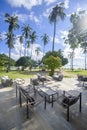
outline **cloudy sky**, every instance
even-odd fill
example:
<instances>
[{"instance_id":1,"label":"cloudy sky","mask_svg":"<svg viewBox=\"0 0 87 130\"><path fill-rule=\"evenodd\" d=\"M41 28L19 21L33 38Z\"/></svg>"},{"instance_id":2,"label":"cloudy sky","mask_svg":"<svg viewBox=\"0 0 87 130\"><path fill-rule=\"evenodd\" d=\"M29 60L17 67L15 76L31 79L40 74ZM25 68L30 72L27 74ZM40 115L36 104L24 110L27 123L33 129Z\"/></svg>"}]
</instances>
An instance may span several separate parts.
<instances>
[{"instance_id":1,"label":"cloudy sky","mask_svg":"<svg viewBox=\"0 0 87 130\"><path fill-rule=\"evenodd\" d=\"M41 40L41 36L46 32L50 39L48 44L46 45L45 50L46 52L50 50L52 50L52 44L53 30L53 26L54 25L50 24L48 17L51 10L55 5L61 2L64 2L66 17L64 21L58 21L57 26L55 44L55 50L59 50L60 49L62 50L65 57L68 57L68 55L70 52L69 46L65 45L63 39L64 36L67 36L68 32L68 31L72 26L70 22L70 16L73 12L77 12L84 9L87 10L87 0L0 0L0 32L3 38L3 40L0 45L0 53L4 53L8 55L8 48L6 44L6 40L4 39L4 35L8 30L8 24L4 22L5 18L5 13L9 13L11 15L15 14L17 15L19 19L19 23L20 27L18 31L17 29L14 33L19 36L22 32L21 33L21 28L23 25L24 24L29 24L33 31L36 31L38 37L35 42L34 44L33 51L33 58L36 59L35 48L39 46L41 50L40 55L39 53L38 59L40 59L43 55L43 43ZM74 66L81 67L79 66L84 67L84 56L80 48L78 48L77 50L76 48L75 55ZM20 54L20 43L18 39L16 39L16 42L13 50L12 51L11 56L16 60L19 58ZM24 46L22 46L22 56L24 53ZM30 54L31 50L32 49L28 50L28 54Z\"/></svg>"}]
</instances>

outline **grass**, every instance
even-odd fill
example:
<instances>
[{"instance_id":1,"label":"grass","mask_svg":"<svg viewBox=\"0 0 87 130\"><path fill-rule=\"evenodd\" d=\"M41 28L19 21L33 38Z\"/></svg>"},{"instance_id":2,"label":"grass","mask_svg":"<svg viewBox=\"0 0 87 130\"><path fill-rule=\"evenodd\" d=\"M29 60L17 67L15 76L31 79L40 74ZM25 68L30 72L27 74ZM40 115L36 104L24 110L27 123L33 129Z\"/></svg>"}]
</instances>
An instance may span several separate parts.
<instances>
[{"instance_id":1,"label":"grass","mask_svg":"<svg viewBox=\"0 0 87 130\"><path fill-rule=\"evenodd\" d=\"M70 70L65 70L67 73L76 75L79 74L83 75L87 75L87 70L72 70L74 71Z\"/></svg>"},{"instance_id":2,"label":"grass","mask_svg":"<svg viewBox=\"0 0 87 130\"><path fill-rule=\"evenodd\" d=\"M40 72L38 69L38 71L36 70L33 71L33 69L30 73L28 70L22 71L11 71L7 73L6 71L0 70L0 77L6 75L8 75L8 77L13 79L20 78L33 78L35 75L36 74ZM77 74L86 75L87 75L87 69L86 71L84 70L74 70L74 71L67 69L63 69L63 71L62 71L65 78L76 77L77 77ZM47 71L46 73L48 74Z\"/></svg>"},{"instance_id":3,"label":"grass","mask_svg":"<svg viewBox=\"0 0 87 130\"><path fill-rule=\"evenodd\" d=\"M0 71L0 77L5 76L3 75L8 75L8 77L13 79L20 78L31 78L35 76L31 74L29 74L29 71L11 71L7 73L6 71Z\"/></svg>"}]
</instances>

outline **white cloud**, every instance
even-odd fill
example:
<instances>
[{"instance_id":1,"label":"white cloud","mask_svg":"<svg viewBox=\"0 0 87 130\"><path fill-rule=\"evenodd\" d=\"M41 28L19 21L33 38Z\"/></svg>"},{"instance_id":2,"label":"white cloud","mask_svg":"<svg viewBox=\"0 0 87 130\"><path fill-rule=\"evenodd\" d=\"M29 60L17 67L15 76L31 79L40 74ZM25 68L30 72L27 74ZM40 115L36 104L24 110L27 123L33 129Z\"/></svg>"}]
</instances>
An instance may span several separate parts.
<instances>
[{"instance_id":1,"label":"white cloud","mask_svg":"<svg viewBox=\"0 0 87 130\"><path fill-rule=\"evenodd\" d=\"M60 30L61 36L61 38L65 38L63 37L67 38L68 32L69 31L63 30L65 31Z\"/></svg>"},{"instance_id":2,"label":"white cloud","mask_svg":"<svg viewBox=\"0 0 87 130\"><path fill-rule=\"evenodd\" d=\"M32 9L33 6L41 5L42 4L42 0L7 0L10 5L14 7L23 7L29 10Z\"/></svg>"},{"instance_id":3,"label":"white cloud","mask_svg":"<svg viewBox=\"0 0 87 130\"><path fill-rule=\"evenodd\" d=\"M44 0L44 3L45 1L47 5L51 5L49 4L56 2L58 0Z\"/></svg>"},{"instance_id":4,"label":"white cloud","mask_svg":"<svg viewBox=\"0 0 87 130\"><path fill-rule=\"evenodd\" d=\"M55 38L55 43L57 43L58 44L60 40L56 37ZM53 37L50 36L50 41L53 42Z\"/></svg>"},{"instance_id":5,"label":"white cloud","mask_svg":"<svg viewBox=\"0 0 87 130\"><path fill-rule=\"evenodd\" d=\"M20 21L24 23L29 19L27 14L22 14L16 13L16 17L17 15L19 20Z\"/></svg>"},{"instance_id":6,"label":"white cloud","mask_svg":"<svg viewBox=\"0 0 87 130\"><path fill-rule=\"evenodd\" d=\"M5 36L6 32L5 31L0 34L2 40L4 40L6 38L6 34Z\"/></svg>"},{"instance_id":7,"label":"white cloud","mask_svg":"<svg viewBox=\"0 0 87 130\"><path fill-rule=\"evenodd\" d=\"M64 2L64 6L67 10L69 7L69 0L65 0Z\"/></svg>"},{"instance_id":8,"label":"white cloud","mask_svg":"<svg viewBox=\"0 0 87 130\"><path fill-rule=\"evenodd\" d=\"M50 6L52 7L47 8L45 12L44 11L43 16L48 18L49 15L51 11L54 6Z\"/></svg>"},{"instance_id":9,"label":"white cloud","mask_svg":"<svg viewBox=\"0 0 87 130\"><path fill-rule=\"evenodd\" d=\"M24 14L16 12L14 13L17 17L18 16L19 21L23 22L21 23L25 23L25 22L30 20L36 23L36 24L40 24L42 20L42 17L40 15L39 17L35 16L35 13L34 12L30 12L30 14Z\"/></svg>"},{"instance_id":10,"label":"white cloud","mask_svg":"<svg viewBox=\"0 0 87 130\"><path fill-rule=\"evenodd\" d=\"M36 23L40 23L41 21L41 17L39 20L39 18L35 16L34 12L31 12L29 15L29 19L35 22Z\"/></svg>"}]
</instances>

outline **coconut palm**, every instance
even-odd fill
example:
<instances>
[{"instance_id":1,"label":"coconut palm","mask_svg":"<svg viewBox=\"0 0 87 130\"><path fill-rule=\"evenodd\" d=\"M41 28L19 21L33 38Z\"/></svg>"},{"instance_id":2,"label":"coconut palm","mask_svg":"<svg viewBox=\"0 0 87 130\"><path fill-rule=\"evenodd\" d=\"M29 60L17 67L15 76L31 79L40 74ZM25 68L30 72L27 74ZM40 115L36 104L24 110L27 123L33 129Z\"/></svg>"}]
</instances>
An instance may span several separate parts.
<instances>
[{"instance_id":1,"label":"coconut palm","mask_svg":"<svg viewBox=\"0 0 87 130\"><path fill-rule=\"evenodd\" d=\"M22 48L23 40L23 36L21 35L19 36L20 48L20 58L21 56Z\"/></svg>"},{"instance_id":2,"label":"coconut palm","mask_svg":"<svg viewBox=\"0 0 87 130\"><path fill-rule=\"evenodd\" d=\"M18 21L18 17L16 15L10 16L7 12L5 15L5 22L6 22L9 24L7 36L6 40L7 38L7 42L9 49L9 58L8 71L10 70L10 63L11 53L10 55L11 51L10 49L12 49L14 43L13 39L14 40L13 36L14 38L13 30L15 30L19 28Z\"/></svg>"},{"instance_id":3,"label":"coconut palm","mask_svg":"<svg viewBox=\"0 0 87 130\"><path fill-rule=\"evenodd\" d=\"M41 47L36 47L35 51L36 53L36 60L37 62L37 58L41 49L39 48Z\"/></svg>"},{"instance_id":4,"label":"coconut palm","mask_svg":"<svg viewBox=\"0 0 87 130\"><path fill-rule=\"evenodd\" d=\"M54 30L53 39L52 52L54 51L55 38L56 30L56 25L57 21L61 20L59 19L64 20L65 16L64 10L65 8L64 7L64 3L59 3L61 4L56 5L52 10L49 16L49 20L51 24L52 22L54 25Z\"/></svg>"},{"instance_id":5,"label":"coconut palm","mask_svg":"<svg viewBox=\"0 0 87 130\"><path fill-rule=\"evenodd\" d=\"M49 40L49 36L45 33L42 37L41 35L42 42L43 41L44 46L43 53L43 57L45 53L45 47Z\"/></svg>"},{"instance_id":6,"label":"coconut palm","mask_svg":"<svg viewBox=\"0 0 87 130\"><path fill-rule=\"evenodd\" d=\"M70 68L73 70L73 62L74 56L75 54L73 49L72 52L69 53L68 56L71 61L70 67L71 66Z\"/></svg>"},{"instance_id":7,"label":"coconut palm","mask_svg":"<svg viewBox=\"0 0 87 130\"><path fill-rule=\"evenodd\" d=\"M37 31L33 31L30 35L30 38L32 46L31 52L31 56L32 58L33 46L33 45L37 37L36 32Z\"/></svg>"},{"instance_id":8,"label":"coconut palm","mask_svg":"<svg viewBox=\"0 0 87 130\"><path fill-rule=\"evenodd\" d=\"M7 73L10 69L10 64L11 54L11 50L14 46L14 40L15 38L13 33L12 35L9 31L9 33L6 33L6 44L8 45L9 51L9 60L8 62Z\"/></svg>"},{"instance_id":9,"label":"coconut palm","mask_svg":"<svg viewBox=\"0 0 87 130\"><path fill-rule=\"evenodd\" d=\"M87 60L86 62L87 52L87 41L85 41L81 43L81 47L83 50L84 56L85 54L85 71L87 69L86 64ZM85 39L85 38L84 37L84 39Z\"/></svg>"},{"instance_id":10,"label":"coconut palm","mask_svg":"<svg viewBox=\"0 0 87 130\"><path fill-rule=\"evenodd\" d=\"M11 16L7 13L5 15L5 23L6 21L9 25L8 31L11 33L13 33L13 30L15 30L19 28L18 21L18 16L15 15Z\"/></svg>"},{"instance_id":11,"label":"coconut palm","mask_svg":"<svg viewBox=\"0 0 87 130\"><path fill-rule=\"evenodd\" d=\"M23 36L25 37L25 47L24 56L26 56L26 51L27 41L30 36L31 30L31 28L28 23L28 25L23 24L25 25L22 27Z\"/></svg>"},{"instance_id":12,"label":"coconut palm","mask_svg":"<svg viewBox=\"0 0 87 130\"><path fill-rule=\"evenodd\" d=\"M71 56L72 54L71 58L72 56L72 71L73 69L73 60L74 56L73 58L75 50L78 46L79 44L78 45L78 40L76 36L76 34L75 36L72 28L71 30L69 30L68 36L65 40L65 42L64 40L65 44L68 44L72 50Z\"/></svg>"},{"instance_id":13,"label":"coconut palm","mask_svg":"<svg viewBox=\"0 0 87 130\"><path fill-rule=\"evenodd\" d=\"M30 46L30 41L28 39L27 44L27 55L28 57L28 53Z\"/></svg>"}]
</instances>

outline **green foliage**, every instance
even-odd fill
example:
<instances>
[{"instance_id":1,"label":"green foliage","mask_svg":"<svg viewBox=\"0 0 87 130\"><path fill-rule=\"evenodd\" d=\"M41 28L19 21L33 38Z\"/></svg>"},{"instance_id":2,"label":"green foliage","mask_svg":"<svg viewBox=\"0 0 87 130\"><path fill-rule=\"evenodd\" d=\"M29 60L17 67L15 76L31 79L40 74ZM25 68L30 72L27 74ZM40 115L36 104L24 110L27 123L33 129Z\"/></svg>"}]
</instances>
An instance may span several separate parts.
<instances>
[{"instance_id":1,"label":"green foliage","mask_svg":"<svg viewBox=\"0 0 87 130\"><path fill-rule=\"evenodd\" d=\"M42 61L43 61L44 64L44 60L50 56L51 55L55 57L59 57L61 60L61 65L63 66L68 63L68 59L66 58L64 58L64 57L61 50L52 52L51 51L47 52L45 56L44 56Z\"/></svg>"},{"instance_id":2,"label":"green foliage","mask_svg":"<svg viewBox=\"0 0 87 130\"><path fill-rule=\"evenodd\" d=\"M51 71L49 75L51 75L51 77L54 73L54 70L61 67L61 59L59 57L55 57L51 55L49 57L45 59L44 63L49 67L47 68L51 70Z\"/></svg>"},{"instance_id":3,"label":"green foliage","mask_svg":"<svg viewBox=\"0 0 87 130\"><path fill-rule=\"evenodd\" d=\"M0 54L0 66L7 66L9 58L9 57L4 54ZM15 62L12 58L11 61L11 66L15 65Z\"/></svg>"},{"instance_id":4,"label":"green foliage","mask_svg":"<svg viewBox=\"0 0 87 130\"><path fill-rule=\"evenodd\" d=\"M36 62L32 60L30 59L32 58L25 56L27 57L23 56L25 57L22 57L16 61L16 66L22 66L24 68L28 67L33 68L31 67L36 65Z\"/></svg>"}]
</instances>

